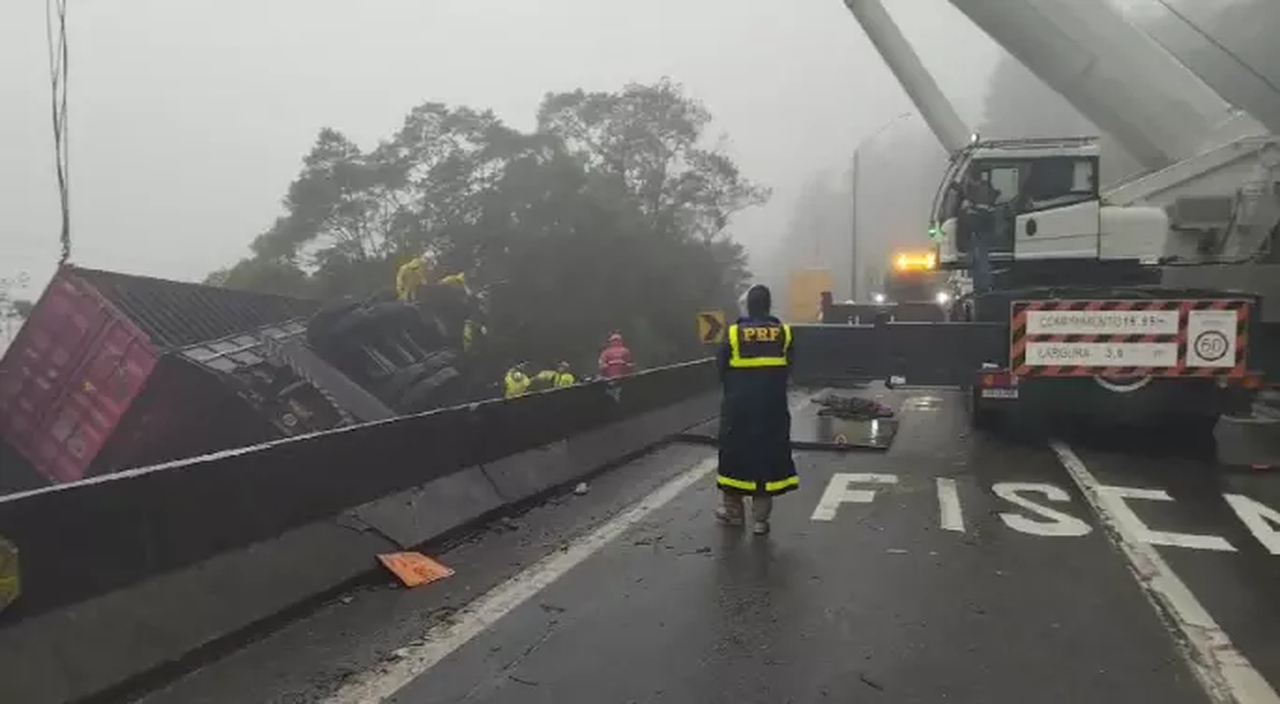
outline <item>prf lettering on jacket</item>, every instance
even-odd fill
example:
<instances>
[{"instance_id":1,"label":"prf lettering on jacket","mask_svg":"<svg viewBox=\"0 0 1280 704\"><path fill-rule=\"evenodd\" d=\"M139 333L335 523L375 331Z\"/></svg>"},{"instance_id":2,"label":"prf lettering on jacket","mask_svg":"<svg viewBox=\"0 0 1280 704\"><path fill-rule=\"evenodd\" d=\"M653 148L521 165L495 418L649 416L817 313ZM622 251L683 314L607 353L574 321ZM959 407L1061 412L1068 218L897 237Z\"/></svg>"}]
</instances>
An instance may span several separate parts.
<instances>
[{"instance_id":1,"label":"prf lettering on jacket","mask_svg":"<svg viewBox=\"0 0 1280 704\"><path fill-rule=\"evenodd\" d=\"M777 341L781 332L781 328L777 327L746 327L742 329L743 341L767 342Z\"/></svg>"}]
</instances>

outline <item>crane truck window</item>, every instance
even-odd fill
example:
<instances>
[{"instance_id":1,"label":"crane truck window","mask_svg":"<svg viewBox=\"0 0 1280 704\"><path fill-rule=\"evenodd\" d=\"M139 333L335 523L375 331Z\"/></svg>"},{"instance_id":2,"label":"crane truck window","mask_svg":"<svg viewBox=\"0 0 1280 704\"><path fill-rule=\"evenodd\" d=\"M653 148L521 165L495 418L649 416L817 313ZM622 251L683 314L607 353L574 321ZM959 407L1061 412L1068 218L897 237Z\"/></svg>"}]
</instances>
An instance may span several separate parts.
<instances>
[{"instance_id":1,"label":"crane truck window","mask_svg":"<svg viewBox=\"0 0 1280 704\"><path fill-rule=\"evenodd\" d=\"M991 202L995 204L1001 204L1011 202L1017 198L1019 191L1019 168L1015 166L1001 166L991 168L988 174L988 181L994 192Z\"/></svg>"},{"instance_id":2,"label":"crane truck window","mask_svg":"<svg viewBox=\"0 0 1280 704\"><path fill-rule=\"evenodd\" d=\"M1075 202L1096 198L1096 163L1092 158L1050 157L1034 160L1030 165L1030 172L1026 181L1024 210L1033 210L1064 205Z\"/></svg>"}]
</instances>

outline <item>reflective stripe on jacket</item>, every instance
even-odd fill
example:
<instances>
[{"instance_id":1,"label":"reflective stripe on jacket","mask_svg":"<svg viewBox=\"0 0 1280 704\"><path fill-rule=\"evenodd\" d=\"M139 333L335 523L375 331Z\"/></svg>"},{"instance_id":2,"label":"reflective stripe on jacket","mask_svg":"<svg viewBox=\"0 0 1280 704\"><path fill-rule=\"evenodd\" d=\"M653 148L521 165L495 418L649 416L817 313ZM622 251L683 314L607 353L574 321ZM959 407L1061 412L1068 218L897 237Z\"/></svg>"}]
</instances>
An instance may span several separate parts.
<instances>
[{"instance_id":1,"label":"reflective stripe on jacket","mask_svg":"<svg viewBox=\"0 0 1280 704\"><path fill-rule=\"evenodd\" d=\"M790 349L792 337L790 326L785 324L762 321L745 326L735 323L729 327L728 336L730 351L728 366L733 369L787 366L787 353Z\"/></svg>"}]
</instances>

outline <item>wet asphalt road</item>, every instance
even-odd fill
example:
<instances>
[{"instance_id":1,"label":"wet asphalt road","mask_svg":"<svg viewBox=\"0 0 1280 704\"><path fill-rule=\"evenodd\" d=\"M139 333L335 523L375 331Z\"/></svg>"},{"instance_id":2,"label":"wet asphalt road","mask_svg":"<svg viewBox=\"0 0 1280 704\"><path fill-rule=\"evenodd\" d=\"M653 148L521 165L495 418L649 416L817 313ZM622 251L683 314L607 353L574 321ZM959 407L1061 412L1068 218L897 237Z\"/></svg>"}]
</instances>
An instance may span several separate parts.
<instances>
[{"instance_id":1,"label":"wet asphalt road","mask_svg":"<svg viewBox=\"0 0 1280 704\"><path fill-rule=\"evenodd\" d=\"M710 454L705 448L673 447L597 478L588 497L563 497L436 553L459 573L445 582L409 592L385 586L364 589L147 697L146 702L352 702L354 688L400 673L390 700L402 704L540 702L1211 702L1183 655L1176 618L1159 614L1100 519L1055 454L1041 439L971 434L957 392L908 390L884 398L900 408L901 430L888 454L797 452L803 488L777 501L772 534L763 539L715 525L710 514L718 495L707 475L601 544L575 547L575 540ZM1280 684L1280 562L1223 498L1225 492L1280 509L1280 475L1226 473L1179 439L1093 432L1067 440L1087 469L1103 484L1168 491L1169 500L1127 501L1148 529L1202 537L1155 549L1263 677ZM558 549L584 559L448 652L431 668L412 667L427 630L451 618L465 626L473 616L456 610ZM874 496L828 490L832 483Z\"/></svg>"}]
</instances>

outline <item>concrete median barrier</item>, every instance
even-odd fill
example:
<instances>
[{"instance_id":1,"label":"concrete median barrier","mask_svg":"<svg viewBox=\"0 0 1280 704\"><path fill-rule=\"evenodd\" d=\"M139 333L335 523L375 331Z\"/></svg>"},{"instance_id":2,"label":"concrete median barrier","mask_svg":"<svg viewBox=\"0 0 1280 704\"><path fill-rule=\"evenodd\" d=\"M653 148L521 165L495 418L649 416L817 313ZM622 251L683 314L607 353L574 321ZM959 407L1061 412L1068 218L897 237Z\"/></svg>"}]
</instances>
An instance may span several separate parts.
<instances>
[{"instance_id":1,"label":"concrete median barrier","mask_svg":"<svg viewBox=\"0 0 1280 704\"><path fill-rule=\"evenodd\" d=\"M649 371L611 384L593 383L517 399L432 412L147 468L68 485L0 498L0 535L21 552L22 593L0 617L0 701L65 702L122 687L257 624L330 593L375 568L377 552L414 547L511 504L539 494L653 446L715 414L718 400L715 367L709 360Z\"/></svg>"},{"instance_id":2,"label":"concrete median barrier","mask_svg":"<svg viewBox=\"0 0 1280 704\"><path fill-rule=\"evenodd\" d=\"M464 525L501 507L506 502L479 466L468 468L435 480L427 484L377 500L352 509L347 516L361 525L379 533L403 549L412 548L459 526Z\"/></svg>"},{"instance_id":3,"label":"concrete median barrier","mask_svg":"<svg viewBox=\"0 0 1280 704\"><path fill-rule=\"evenodd\" d=\"M1215 426L1214 433L1217 461L1223 465L1239 467L1250 467L1274 469L1280 467L1280 413L1265 412L1246 417L1222 416Z\"/></svg>"},{"instance_id":4,"label":"concrete median barrier","mask_svg":"<svg viewBox=\"0 0 1280 704\"><path fill-rule=\"evenodd\" d=\"M219 639L331 591L369 571L375 565L373 555L398 549L391 541L375 533L358 531L330 519L288 531L273 539L208 559L188 568L168 573L0 628L0 701L33 704L74 701L106 692L215 643Z\"/></svg>"},{"instance_id":5,"label":"concrete median barrier","mask_svg":"<svg viewBox=\"0 0 1280 704\"><path fill-rule=\"evenodd\" d=\"M472 464L471 423L466 411L447 411L415 417L403 418L177 462L0 498L0 534L14 542L23 553L23 578L26 594L0 615L0 626L207 559L399 490L420 485ZM431 453L415 453L418 447L431 447Z\"/></svg>"},{"instance_id":6,"label":"concrete median barrier","mask_svg":"<svg viewBox=\"0 0 1280 704\"><path fill-rule=\"evenodd\" d=\"M792 378L796 383L807 386L843 386L849 383L902 377L910 385L958 385L972 381L973 371L988 361L1007 362L1007 330L1000 324L970 323L966 324L897 322L878 325L793 325L796 353Z\"/></svg>"},{"instance_id":7,"label":"concrete median barrier","mask_svg":"<svg viewBox=\"0 0 1280 704\"><path fill-rule=\"evenodd\" d=\"M705 420L718 412L719 394L711 392L579 433L560 441L486 464L482 468L506 503L517 502L578 479L599 469L628 458Z\"/></svg>"},{"instance_id":8,"label":"concrete median barrier","mask_svg":"<svg viewBox=\"0 0 1280 704\"><path fill-rule=\"evenodd\" d=\"M517 502L572 480L576 476L568 460L567 442L561 441L496 460L485 465L480 470L495 488L498 495L508 502Z\"/></svg>"}]
</instances>

